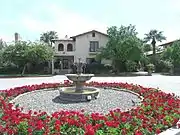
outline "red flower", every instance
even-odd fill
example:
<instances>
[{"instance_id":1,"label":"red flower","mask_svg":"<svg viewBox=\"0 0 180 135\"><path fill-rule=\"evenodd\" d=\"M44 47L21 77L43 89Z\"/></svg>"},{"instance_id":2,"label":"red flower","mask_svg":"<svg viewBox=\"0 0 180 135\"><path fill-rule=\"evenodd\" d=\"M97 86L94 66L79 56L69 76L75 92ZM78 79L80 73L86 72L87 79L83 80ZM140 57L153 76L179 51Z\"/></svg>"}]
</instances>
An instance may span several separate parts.
<instances>
[{"instance_id":1,"label":"red flower","mask_svg":"<svg viewBox=\"0 0 180 135\"><path fill-rule=\"evenodd\" d=\"M126 122L128 120L124 117L122 117L121 120L122 122Z\"/></svg>"},{"instance_id":2,"label":"red flower","mask_svg":"<svg viewBox=\"0 0 180 135\"><path fill-rule=\"evenodd\" d=\"M106 121L105 124L109 127L118 127L119 126L119 122L117 121Z\"/></svg>"},{"instance_id":3,"label":"red flower","mask_svg":"<svg viewBox=\"0 0 180 135\"><path fill-rule=\"evenodd\" d=\"M59 132L60 131L60 127L61 123L60 120L56 120L55 123L55 130Z\"/></svg>"},{"instance_id":4,"label":"red flower","mask_svg":"<svg viewBox=\"0 0 180 135\"><path fill-rule=\"evenodd\" d=\"M158 127L155 132L157 133L155 134L159 134L161 131Z\"/></svg>"},{"instance_id":5,"label":"red flower","mask_svg":"<svg viewBox=\"0 0 180 135\"><path fill-rule=\"evenodd\" d=\"M92 125L86 125L85 128L85 134L83 135L95 135L95 132Z\"/></svg>"},{"instance_id":6,"label":"red flower","mask_svg":"<svg viewBox=\"0 0 180 135\"><path fill-rule=\"evenodd\" d=\"M135 131L135 135L143 135L143 133L141 131L137 130Z\"/></svg>"},{"instance_id":7,"label":"red flower","mask_svg":"<svg viewBox=\"0 0 180 135\"><path fill-rule=\"evenodd\" d=\"M37 130L41 130L43 128L43 124L42 120L38 120L37 123L37 127L36 125L37 129Z\"/></svg>"},{"instance_id":8,"label":"red flower","mask_svg":"<svg viewBox=\"0 0 180 135\"><path fill-rule=\"evenodd\" d=\"M28 132L30 135L33 131L31 128L28 128Z\"/></svg>"}]
</instances>

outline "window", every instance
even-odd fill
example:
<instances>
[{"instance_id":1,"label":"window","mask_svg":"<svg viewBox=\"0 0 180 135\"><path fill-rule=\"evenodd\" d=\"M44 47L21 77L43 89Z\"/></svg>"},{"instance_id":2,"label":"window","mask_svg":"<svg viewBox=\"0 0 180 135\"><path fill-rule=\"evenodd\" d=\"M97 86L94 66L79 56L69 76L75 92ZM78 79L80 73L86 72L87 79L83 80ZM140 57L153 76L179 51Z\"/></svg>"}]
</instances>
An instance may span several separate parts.
<instances>
[{"instance_id":1,"label":"window","mask_svg":"<svg viewBox=\"0 0 180 135\"><path fill-rule=\"evenodd\" d=\"M64 45L63 44L59 44L58 47L58 51L64 51Z\"/></svg>"},{"instance_id":2,"label":"window","mask_svg":"<svg viewBox=\"0 0 180 135\"><path fill-rule=\"evenodd\" d=\"M67 51L73 51L73 45L69 43L68 45L67 43Z\"/></svg>"},{"instance_id":3,"label":"window","mask_svg":"<svg viewBox=\"0 0 180 135\"><path fill-rule=\"evenodd\" d=\"M92 36L93 37L95 37L95 33L93 31Z\"/></svg>"},{"instance_id":4,"label":"window","mask_svg":"<svg viewBox=\"0 0 180 135\"><path fill-rule=\"evenodd\" d=\"M59 59L55 60L54 64L54 68L57 69L61 69L61 61L62 60Z\"/></svg>"},{"instance_id":5,"label":"window","mask_svg":"<svg viewBox=\"0 0 180 135\"><path fill-rule=\"evenodd\" d=\"M97 41L90 41L90 47L89 51L92 52L96 52L99 48L99 42Z\"/></svg>"}]
</instances>

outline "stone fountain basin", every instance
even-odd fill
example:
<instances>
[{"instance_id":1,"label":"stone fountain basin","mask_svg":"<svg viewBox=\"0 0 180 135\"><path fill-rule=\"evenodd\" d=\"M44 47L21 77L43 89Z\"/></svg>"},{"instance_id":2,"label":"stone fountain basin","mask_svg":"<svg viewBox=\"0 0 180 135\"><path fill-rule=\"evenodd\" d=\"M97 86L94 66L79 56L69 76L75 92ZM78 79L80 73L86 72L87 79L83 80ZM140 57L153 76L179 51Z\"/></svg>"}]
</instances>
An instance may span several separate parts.
<instances>
[{"instance_id":1,"label":"stone fountain basin","mask_svg":"<svg viewBox=\"0 0 180 135\"><path fill-rule=\"evenodd\" d=\"M79 92L78 90L78 93L75 89L77 88L73 87L65 87L61 89L60 92L60 99L64 101L77 102L81 102L90 101L98 98L99 92L100 91L99 88L91 87L85 87L84 86L83 91Z\"/></svg>"},{"instance_id":2,"label":"stone fountain basin","mask_svg":"<svg viewBox=\"0 0 180 135\"><path fill-rule=\"evenodd\" d=\"M93 74L65 74L65 75L68 79L72 81L76 82L80 81L78 82L84 82L89 80L95 75Z\"/></svg>"}]
</instances>

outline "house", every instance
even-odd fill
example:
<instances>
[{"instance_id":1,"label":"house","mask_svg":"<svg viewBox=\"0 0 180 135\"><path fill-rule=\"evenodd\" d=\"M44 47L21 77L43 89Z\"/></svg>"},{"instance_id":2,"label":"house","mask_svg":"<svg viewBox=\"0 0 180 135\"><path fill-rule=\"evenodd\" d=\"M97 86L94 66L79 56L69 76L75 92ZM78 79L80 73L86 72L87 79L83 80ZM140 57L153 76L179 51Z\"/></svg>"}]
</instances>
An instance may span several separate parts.
<instances>
[{"instance_id":1,"label":"house","mask_svg":"<svg viewBox=\"0 0 180 135\"><path fill-rule=\"evenodd\" d=\"M164 48L164 49L172 45L174 42L179 41L180 41L180 40L175 40L173 41L159 45L160 46Z\"/></svg>"},{"instance_id":2,"label":"house","mask_svg":"<svg viewBox=\"0 0 180 135\"><path fill-rule=\"evenodd\" d=\"M60 73L67 73L70 71L70 67L72 63L78 62L78 61L80 57L81 62L89 64L95 61L96 54L98 53L98 49L102 47L105 47L108 41L108 35L95 30L94 30L73 36L69 38L66 37L65 39L55 39L51 41L54 43L54 48L55 52L54 59L52 66L52 71L53 75L55 73L59 74ZM108 63L108 61L104 60L103 59L102 63Z\"/></svg>"},{"instance_id":3,"label":"house","mask_svg":"<svg viewBox=\"0 0 180 135\"><path fill-rule=\"evenodd\" d=\"M159 47L157 51L156 49L156 54L161 54L165 51L164 50L173 45L174 42L179 41L180 41L180 40L176 40L162 44L157 47ZM153 51L150 51L143 53L147 56L152 56L153 55Z\"/></svg>"}]
</instances>

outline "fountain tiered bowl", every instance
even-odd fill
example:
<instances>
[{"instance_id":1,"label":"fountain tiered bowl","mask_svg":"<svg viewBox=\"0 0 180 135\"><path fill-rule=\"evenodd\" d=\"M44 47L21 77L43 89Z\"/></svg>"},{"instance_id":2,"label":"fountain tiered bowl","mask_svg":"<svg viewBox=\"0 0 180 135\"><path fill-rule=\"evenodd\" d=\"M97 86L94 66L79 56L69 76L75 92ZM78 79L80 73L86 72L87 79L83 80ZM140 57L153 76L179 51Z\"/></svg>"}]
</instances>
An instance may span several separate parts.
<instances>
[{"instance_id":1,"label":"fountain tiered bowl","mask_svg":"<svg viewBox=\"0 0 180 135\"><path fill-rule=\"evenodd\" d=\"M60 99L64 101L77 102L81 102L90 101L98 98L99 94L99 89L94 87L88 87L84 86L85 82L90 80L94 75L95 74L84 74L80 73L82 74L65 74L65 75L69 80L73 81L74 87L63 87L60 91Z\"/></svg>"}]
</instances>

